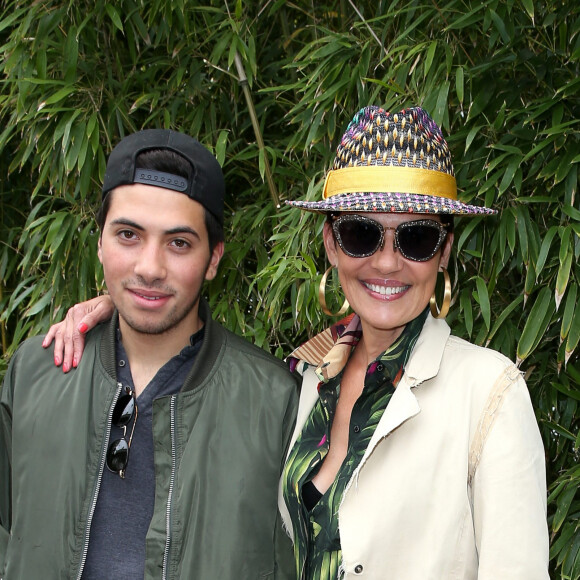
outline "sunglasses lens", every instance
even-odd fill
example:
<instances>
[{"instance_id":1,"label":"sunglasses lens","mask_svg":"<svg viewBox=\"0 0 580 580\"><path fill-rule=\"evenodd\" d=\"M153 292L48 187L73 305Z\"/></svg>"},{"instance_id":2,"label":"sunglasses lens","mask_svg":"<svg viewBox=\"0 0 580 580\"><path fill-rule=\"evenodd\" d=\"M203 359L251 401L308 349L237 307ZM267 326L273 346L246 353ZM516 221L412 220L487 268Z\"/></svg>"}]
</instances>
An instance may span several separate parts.
<instances>
[{"instance_id":1,"label":"sunglasses lens","mask_svg":"<svg viewBox=\"0 0 580 580\"><path fill-rule=\"evenodd\" d=\"M127 442L124 438L114 441L109 447L106 459L107 467L112 471L118 473L124 471L128 463L129 447Z\"/></svg>"},{"instance_id":2,"label":"sunglasses lens","mask_svg":"<svg viewBox=\"0 0 580 580\"><path fill-rule=\"evenodd\" d=\"M410 225L405 227L399 227L397 231L397 241L399 249L405 258L417 261L425 261L433 257L440 244L440 229L435 225L410 223Z\"/></svg>"},{"instance_id":3,"label":"sunglasses lens","mask_svg":"<svg viewBox=\"0 0 580 580\"><path fill-rule=\"evenodd\" d=\"M337 225L339 240L342 249L349 255L353 257L362 257L371 255L376 252L380 245L381 241L381 230L375 222L357 219L353 217L339 221Z\"/></svg>"},{"instance_id":4,"label":"sunglasses lens","mask_svg":"<svg viewBox=\"0 0 580 580\"><path fill-rule=\"evenodd\" d=\"M112 421L115 426L121 427L128 424L133 416L135 408L135 400L131 393L125 393L119 397L113 411Z\"/></svg>"}]
</instances>

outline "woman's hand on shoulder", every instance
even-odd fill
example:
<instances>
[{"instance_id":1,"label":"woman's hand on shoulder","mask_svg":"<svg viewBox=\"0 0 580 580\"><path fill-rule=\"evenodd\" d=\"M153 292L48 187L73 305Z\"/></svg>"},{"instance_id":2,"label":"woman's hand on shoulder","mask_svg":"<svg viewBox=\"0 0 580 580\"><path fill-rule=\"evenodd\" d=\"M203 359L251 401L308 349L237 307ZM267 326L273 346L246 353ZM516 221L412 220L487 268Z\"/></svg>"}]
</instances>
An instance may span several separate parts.
<instances>
[{"instance_id":1,"label":"woman's hand on shoulder","mask_svg":"<svg viewBox=\"0 0 580 580\"><path fill-rule=\"evenodd\" d=\"M69 309L64 320L51 326L43 341L42 346L47 349L54 341L54 361L56 366L62 366L62 370L66 373L72 368L76 368L80 362L84 348L86 333L93 328L100 322L107 320L112 316L114 308L111 298L107 294L75 305Z\"/></svg>"}]
</instances>

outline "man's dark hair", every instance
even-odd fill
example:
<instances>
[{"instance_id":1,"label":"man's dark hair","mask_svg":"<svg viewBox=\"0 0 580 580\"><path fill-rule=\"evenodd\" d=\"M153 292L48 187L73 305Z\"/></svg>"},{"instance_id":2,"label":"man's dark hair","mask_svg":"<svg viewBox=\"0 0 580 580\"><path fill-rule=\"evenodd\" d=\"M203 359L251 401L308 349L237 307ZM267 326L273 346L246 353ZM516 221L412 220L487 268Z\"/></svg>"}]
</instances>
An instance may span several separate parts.
<instances>
[{"instance_id":1,"label":"man's dark hair","mask_svg":"<svg viewBox=\"0 0 580 580\"><path fill-rule=\"evenodd\" d=\"M136 167L164 172L180 176L189 180L192 176L192 168L189 162L178 154L170 150L164 149L152 149L139 154L136 159ZM224 241L224 232L222 226L213 214L204 208L205 225L208 235L210 253L218 243ZM96 219L99 227L102 232L110 206L112 190L106 194L97 213Z\"/></svg>"}]
</instances>

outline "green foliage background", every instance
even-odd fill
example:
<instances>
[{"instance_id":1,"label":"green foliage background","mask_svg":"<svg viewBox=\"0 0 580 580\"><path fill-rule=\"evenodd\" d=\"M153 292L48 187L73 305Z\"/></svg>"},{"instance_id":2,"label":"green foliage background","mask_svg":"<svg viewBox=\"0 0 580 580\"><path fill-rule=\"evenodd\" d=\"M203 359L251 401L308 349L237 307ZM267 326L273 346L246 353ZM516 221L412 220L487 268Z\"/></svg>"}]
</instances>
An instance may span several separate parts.
<instances>
[{"instance_id":1,"label":"green foliage background","mask_svg":"<svg viewBox=\"0 0 580 580\"><path fill-rule=\"evenodd\" d=\"M580 579L579 481L580 309L577 298L580 275L580 211L577 197L580 148L580 6L577 1L493 0L406 0L248 1L86 0L4 0L0 17L0 325L2 344L1 376L16 345L28 335L45 331L52 319L60 319L71 304L94 295L103 285L96 255L97 232L94 219L107 154L123 135L145 127L174 128L195 135L214 152L224 167L227 183L227 250L218 278L206 289L216 317L230 328L280 356L329 323L317 305L317 284L326 266L321 243L322 218L283 207L284 199L317 198L340 137L352 115L365 104L377 104L394 111L415 103L425 107L444 130L453 153L461 200L498 207L499 218L459 220L453 269L454 305L448 319L455 334L499 350L518 361L526 376L547 451L552 578ZM247 78L247 92L256 112L254 124L235 61L237 54Z\"/></svg>"}]
</instances>

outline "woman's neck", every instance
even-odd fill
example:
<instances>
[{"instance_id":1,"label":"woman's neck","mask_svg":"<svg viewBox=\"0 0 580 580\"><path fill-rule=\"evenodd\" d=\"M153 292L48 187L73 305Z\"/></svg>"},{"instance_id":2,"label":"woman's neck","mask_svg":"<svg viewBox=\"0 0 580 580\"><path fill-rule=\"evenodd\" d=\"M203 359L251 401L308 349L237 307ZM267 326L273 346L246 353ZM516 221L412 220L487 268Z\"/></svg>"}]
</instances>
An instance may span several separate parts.
<instances>
[{"instance_id":1,"label":"woman's neck","mask_svg":"<svg viewBox=\"0 0 580 580\"><path fill-rule=\"evenodd\" d=\"M394 329L383 330L372 327L372 325L367 324L361 318L362 336L356 350L361 349L359 354L366 356L367 366L392 345L401 335L405 326L398 327Z\"/></svg>"}]
</instances>

